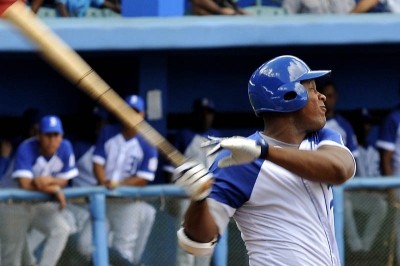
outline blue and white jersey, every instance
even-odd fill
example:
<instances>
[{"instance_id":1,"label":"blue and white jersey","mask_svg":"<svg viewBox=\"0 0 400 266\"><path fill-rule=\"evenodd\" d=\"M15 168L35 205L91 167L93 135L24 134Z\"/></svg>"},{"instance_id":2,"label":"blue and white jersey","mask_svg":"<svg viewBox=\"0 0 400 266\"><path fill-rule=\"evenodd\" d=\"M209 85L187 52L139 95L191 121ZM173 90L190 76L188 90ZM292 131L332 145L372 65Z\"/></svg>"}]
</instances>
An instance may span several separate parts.
<instances>
[{"instance_id":1,"label":"blue and white jersey","mask_svg":"<svg viewBox=\"0 0 400 266\"><path fill-rule=\"evenodd\" d=\"M378 150L372 145L368 145L367 147L359 146L358 149L359 153L359 157L357 159L357 169L356 176L365 177L377 177L381 176L380 167L380 156Z\"/></svg>"},{"instance_id":2,"label":"blue and white jersey","mask_svg":"<svg viewBox=\"0 0 400 266\"><path fill-rule=\"evenodd\" d=\"M393 152L392 164L393 166L393 175L400 175L400 110L395 110L388 115L384 120L380 128L378 139L376 143L377 147Z\"/></svg>"},{"instance_id":3,"label":"blue and white jersey","mask_svg":"<svg viewBox=\"0 0 400 266\"><path fill-rule=\"evenodd\" d=\"M51 176L57 178L68 180L78 175L78 171L75 165L75 159L71 143L67 140L62 140L58 149L54 155L50 157L45 157L39 153L39 144L37 138L30 138L25 141L18 147L16 155L14 170L12 174L12 178L28 178L32 179L39 176Z\"/></svg>"},{"instance_id":4,"label":"blue and white jersey","mask_svg":"<svg viewBox=\"0 0 400 266\"><path fill-rule=\"evenodd\" d=\"M239 228L249 254L250 265L340 265L339 257L334 229L333 200L332 185L326 183L314 182L303 178L267 160L258 159L251 163L224 168L218 168L217 164L219 160L229 154L229 150L223 150L217 157L210 170L215 178L215 182L208 200L211 212L218 226L220 235L224 232L230 216L234 218ZM248 138L258 140L263 138L271 145L276 146L294 148L302 150L316 150L322 146L328 145L341 147L351 153L344 145L339 134L329 129L324 128L319 131L308 135L300 145L289 145L266 137L257 132Z\"/></svg>"},{"instance_id":5,"label":"blue and white jersey","mask_svg":"<svg viewBox=\"0 0 400 266\"><path fill-rule=\"evenodd\" d=\"M174 144L177 149L188 158L193 158L202 163L207 167L211 165L215 157L211 156L207 156L208 151L213 147L207 148L201 148L200 146L205 140L209 136L220 137L221 135L219 131L212 128L205 132L198 132L191 129L184 129L177 133Z\"/></svg>"},{"instance_id":6,"label":"blue and white jersey","mask_svg":"<svg viewBox=\"0 0 400 266\"><path fill-rule=\"evenodd\" d=\"M107 125L102 130L99 136L93 155L93 162L104 166L107 180L112 180L120 182L133 176L136 176L150 181L154 181L155 174L158 164L158 153L155 147L147 143L142 136L137 135L127 140L124 138L121 132L121 125Z\"/></svg>"},{"instance_id":7,"label":"blue and white jersey","mask_svg":"<svg viewBox=\"0 0 400 266\"><path fill-rule=\"evenodd\" d=\"M99 184L93 172L93 162L92 158L95 147L95 145L89 142L84 141L80 141L73 144L76 161L76 166L80 174L72 180L72 187L83 186L93 186Z\"/></svg>"},{"instance_id":8,"label":"blue and white jersey","mask_svg":"<svg viewBox=\"0 0 400 266\"><path fill-rule=\"evenodd\" d=\"M342 136L344 144L353 154L354 158L359 156L357 139L353 129L351 125L345 118L338 114L335 114L335 116L329 119L327 119L325 127L333 130L337 132Z\"/></svg>"}]
</instances>

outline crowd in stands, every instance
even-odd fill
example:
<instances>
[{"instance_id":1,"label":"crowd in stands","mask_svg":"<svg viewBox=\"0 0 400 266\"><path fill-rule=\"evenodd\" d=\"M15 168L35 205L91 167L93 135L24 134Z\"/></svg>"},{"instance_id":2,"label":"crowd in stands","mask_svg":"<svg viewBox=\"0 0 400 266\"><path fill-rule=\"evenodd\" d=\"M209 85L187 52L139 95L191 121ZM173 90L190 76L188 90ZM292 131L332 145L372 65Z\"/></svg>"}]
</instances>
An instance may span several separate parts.
<instances>
[{"instance_id":1,"label":"crowd in stands","mask_svg":"<svg viewBox=\"0 0 400 266\"><path fill-rule=\"evenodd\" d=\"M293 0L262 0L260 5L254 0L185 0L185 8L186 14L193 15L255 15L254 7L260 9L265 8L279 9L283 12L275 12L275 13L294 14L304 13L315 14L333 14L387 12L400 13L400 3L395 0L351 0L333 1L329 0L317 1ZM54 9L57 17L86 17L89 8L102 9L106 9L111 11L115 14L121 14L121 0L27 0L27 2L35 13L42 7Z\"/></svg>"}]
</instances>

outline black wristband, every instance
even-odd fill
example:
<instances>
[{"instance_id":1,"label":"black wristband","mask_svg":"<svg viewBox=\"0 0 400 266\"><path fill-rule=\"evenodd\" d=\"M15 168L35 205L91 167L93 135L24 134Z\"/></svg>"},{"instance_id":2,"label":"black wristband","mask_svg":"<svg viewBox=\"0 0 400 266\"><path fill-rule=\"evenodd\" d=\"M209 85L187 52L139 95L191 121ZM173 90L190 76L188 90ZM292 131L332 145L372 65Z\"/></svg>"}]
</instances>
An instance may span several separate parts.
<instances>
[{"instance_id":1,"label":"black wristband","mask_svg":"<svg viewBox=\"0 0 400 266\"><path fill-rule=\"evenodd\" d=\"M264 140L262 140L256 144L260 145L261 150L259 158L266 159L268 157L269 149L269 144Z\"/></svg>"}]
</instances>

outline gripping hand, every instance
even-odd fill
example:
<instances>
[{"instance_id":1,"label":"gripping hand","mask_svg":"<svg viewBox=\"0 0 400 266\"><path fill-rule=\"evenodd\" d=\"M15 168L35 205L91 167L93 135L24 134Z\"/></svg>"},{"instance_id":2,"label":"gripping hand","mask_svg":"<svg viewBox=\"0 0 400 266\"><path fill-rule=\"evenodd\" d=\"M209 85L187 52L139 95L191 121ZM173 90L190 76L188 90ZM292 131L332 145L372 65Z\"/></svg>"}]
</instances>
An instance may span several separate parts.
<instances>
[{"instance_id":1,"label":"gripping hand","mask_svg":"<svg viewBox=\"0 0 400 266\"><path fill-rule=\"evenodd\" d=\"M212 181L212 174L208 172L204 165L197 162L190 161L183 164L174 170L173 174L172 179L175 184L184 188L194 201L201 201L205 199L209 195L211 191Z\"/></svg>"},{"instance_id":2,"label":"gripping hand","mask_svg":"<svg viewBox=\"0 0 400 266\"><path fill-rule=\"evenodd\" d=\"M229 149L231 151L231 155L223 158L218 162L218 166L221 168L227 167L235 165L249 163L259 158L265 159L268 155L269 146L267 142L264 140L257 141L238 136L227 138L218 138L212 137L209 141L202 143L201 147L205 147L214 146L214 148L206 155L210 155L217 152L223 148Z\"/></svg>"}]
</instances>

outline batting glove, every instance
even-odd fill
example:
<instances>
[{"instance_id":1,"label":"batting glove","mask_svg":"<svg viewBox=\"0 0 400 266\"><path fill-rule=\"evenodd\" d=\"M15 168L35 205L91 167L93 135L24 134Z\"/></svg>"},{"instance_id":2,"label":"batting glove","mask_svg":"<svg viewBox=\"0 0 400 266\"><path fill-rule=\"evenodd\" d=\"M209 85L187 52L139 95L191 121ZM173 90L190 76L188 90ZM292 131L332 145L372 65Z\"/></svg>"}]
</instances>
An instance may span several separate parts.
<instances>
[{"instance_id":1,"label":"batting glove","mask_svg":"<svg viewBox=\"0 0 400 266\"><path fill-rule=\"evenodd\" d=\"M175 184L184 188L191 197L191 199L197 201L201 201L205 199L209 195L211 191L212 181L213 176L208 171L203 164L197 163L199 162L190 161L183 164L174 170L173 174L172 179Z\"/></svg>"},{"instance_id":2,"label":"batting glove","mask_svg":"<svg viewBox=\"0 0 400 266\"><path fill-rule=\"evenodd\" d=\"M202 143L201 147L206 147L215 145L214 148L206 155L211 155L217 152L223 148L229 149L231 151L231 155L223 158L218 162L218 166L221 168L227 167L235 165L249 163L259 158L267 159L266 158L268 155L269 146L267 142L264 140L257 141L238 136L227 138L219 138L211 137L209 142Z\"/></svg>"}]
</instances>

